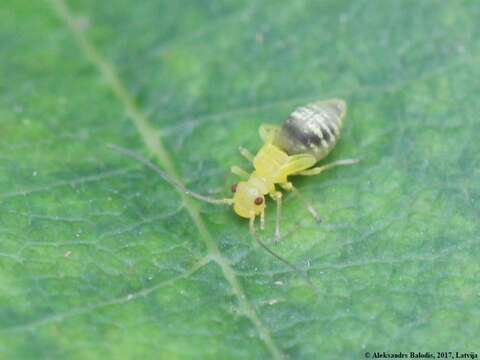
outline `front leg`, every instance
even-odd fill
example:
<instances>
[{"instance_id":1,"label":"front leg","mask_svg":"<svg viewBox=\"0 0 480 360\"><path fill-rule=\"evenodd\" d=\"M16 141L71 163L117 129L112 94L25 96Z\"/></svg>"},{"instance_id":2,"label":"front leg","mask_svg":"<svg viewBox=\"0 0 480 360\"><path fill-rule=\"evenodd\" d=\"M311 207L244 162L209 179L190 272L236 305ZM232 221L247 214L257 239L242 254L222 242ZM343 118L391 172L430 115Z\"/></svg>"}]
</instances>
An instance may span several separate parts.
<instances>
[{"instance_id":1,"label":"front leg","mask_svg":"<svg viewBox=\"0 0 480 360\"><path fill-rule=\"evenodd\" d=\"M275 236L275 241L279 242L280 238L280 220L281 216L282 194L280 191L274 191L269 194L271 198L275 201L276 201L277 207L276 215Z\"/></svg>"},{"instance_id":2,"label":"front leg","mask_svg":"<svg viewBox=\"0 0 480 360\"><path fill-rule=\"evenodd\" d=\"M230 169L232 173L244 179L248 179L250 175L249 174L249 173L238 166L232 166Z\"/></svg>"},{"instance_id":3,"label":"front leg","mask_svg":"<svg viewBox=\"0 0 480 360\"><path fill-rule=\"evenodd\" d=\"M238 149L239 149L240 154L244 157L249 161L253 163L254 157L254 156L249 150L245 148L240 146Z\"/></svg>"}]
</instances>

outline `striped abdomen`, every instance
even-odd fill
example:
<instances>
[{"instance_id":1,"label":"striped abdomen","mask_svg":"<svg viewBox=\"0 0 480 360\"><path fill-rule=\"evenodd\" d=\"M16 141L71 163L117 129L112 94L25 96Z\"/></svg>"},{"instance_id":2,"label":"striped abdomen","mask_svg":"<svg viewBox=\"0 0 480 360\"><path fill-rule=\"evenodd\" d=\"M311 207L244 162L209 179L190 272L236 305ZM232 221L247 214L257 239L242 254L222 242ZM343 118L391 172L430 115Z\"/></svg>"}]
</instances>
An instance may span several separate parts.
<instances>
[{"instance_id":1,"label":"striped abdomen","mask_svg":"<svg viewBox=\"0 0 480 360\"><path fill-rule=\"evenodd\" d=\"M346 103L342 100L334 99L332 100L322 101L309 104L294 110L284 122L274 142L280 148L285 151L290 155L304 153L309 153L315 156L317 161L323 159L334 147L339 137L344 117L346 113Z\"/></svg>"}]
</instances>

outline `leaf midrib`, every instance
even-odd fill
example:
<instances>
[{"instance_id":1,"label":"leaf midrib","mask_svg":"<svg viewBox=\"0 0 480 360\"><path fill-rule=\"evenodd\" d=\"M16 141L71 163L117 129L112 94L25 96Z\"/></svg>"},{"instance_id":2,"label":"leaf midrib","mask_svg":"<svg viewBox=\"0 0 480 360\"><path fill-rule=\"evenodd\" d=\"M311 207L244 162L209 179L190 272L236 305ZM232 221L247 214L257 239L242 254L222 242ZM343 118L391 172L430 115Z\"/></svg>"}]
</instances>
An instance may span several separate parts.
<instances>
[{"instance_id":1,"label":"leaf midrib","mask_svg":"<svg viewBox=\"0 0 480 360\"><path fill-rule=\"evenodd\" d=\"M133 122L148 150L156 157L167 173L175 179L182 183L181 179L172 163L170 155L161 141L160 132L151 126L147 117L137 106L133 97L128 91L117 74L112 64L104 58L92 43L87 38L77 25L74 16L63 0L48 0L56 14L65 24L88 60L95 66L125 110L129 118ZM175 188L179 192L186 209L198 230L212 260L220 267L225 278L231 287L245 315L254 325L268 350L275 359L282 359L284 355L273 339L268 328L262 323L253 306L249 301L234 271L229 264L227 259L223 257L207 228L195 204L182 192Z\"/></svg>"}]
</instances>

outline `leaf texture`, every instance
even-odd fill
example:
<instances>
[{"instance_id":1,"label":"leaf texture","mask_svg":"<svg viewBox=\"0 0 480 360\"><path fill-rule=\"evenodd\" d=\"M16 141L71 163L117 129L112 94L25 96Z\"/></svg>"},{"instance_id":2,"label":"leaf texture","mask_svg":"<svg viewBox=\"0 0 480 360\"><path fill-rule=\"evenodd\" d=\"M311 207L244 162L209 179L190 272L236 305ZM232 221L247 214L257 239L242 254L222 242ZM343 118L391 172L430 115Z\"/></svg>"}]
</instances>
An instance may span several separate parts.
<instances>
[{"instance_id":1,"label":"leaf texture","mask_svg":"<svg viewBox=\"0 0 480 360\"><path fill-rule=\"evenodd\" d=\"M53 0L49 1L5 0L0 5L0 269L0 357L8 359L122 359L145 358L180 359L324 358L360 359L366 351L480 351L479 271L480 130L479 113L480 3L472 1L375 1L302 0L285 2L244 0L202 1ZM260 236L272 249L308 273L313 285L257 246L248 232L248 224L226 208L203 204L182 195L147 168L107 147L115 143L143 154L194 191L216 197L228 196L229 184L236 179L227 173L231 165L249 166L236 149L241 145L255 152L261 144L257 131L261 123L280 123L293 108L316 99L344 98L350 106L341 141L324 163L344 158L360 157L360 165L335 169L316 177L293 180L322 216L324 222L318 226L294 197L285 196L282 242L273 243L274 205L268 202L266 231Z\"/></svg>"}]
</instances>

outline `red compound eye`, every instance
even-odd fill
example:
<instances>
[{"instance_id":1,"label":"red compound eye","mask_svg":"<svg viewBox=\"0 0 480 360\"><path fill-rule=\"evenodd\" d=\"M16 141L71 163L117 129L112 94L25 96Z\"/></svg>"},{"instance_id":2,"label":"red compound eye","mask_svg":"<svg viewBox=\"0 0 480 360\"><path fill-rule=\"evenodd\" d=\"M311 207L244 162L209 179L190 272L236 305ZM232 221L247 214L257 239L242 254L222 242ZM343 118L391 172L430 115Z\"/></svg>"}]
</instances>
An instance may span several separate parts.
<instances>
[{"instance_id":1,"label":"red compound eye","mask_svg":"<svg viewBox=\"0 0 480 360\"><path fill-rule=\"evenodd\" d=\"M260 205L262 204L264 200L263 197L257 197L254 201L255 205Z\"/></svg>"},{"instance_id":2,"label":"red compound eye","mask_svg":"<svg viewBox=\"0 0 480 360\"><path fill-rule=\"evenodd\" d=\"M236 183L231 185L231 189L232 193L235 193L237 190L237 185Z\"/></svg>"}]
</instances>

